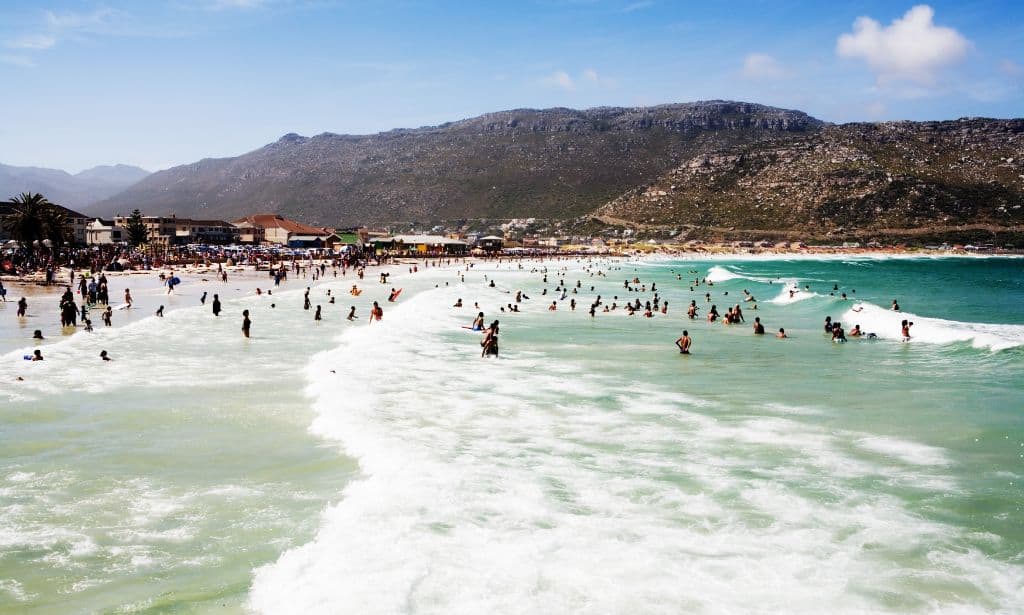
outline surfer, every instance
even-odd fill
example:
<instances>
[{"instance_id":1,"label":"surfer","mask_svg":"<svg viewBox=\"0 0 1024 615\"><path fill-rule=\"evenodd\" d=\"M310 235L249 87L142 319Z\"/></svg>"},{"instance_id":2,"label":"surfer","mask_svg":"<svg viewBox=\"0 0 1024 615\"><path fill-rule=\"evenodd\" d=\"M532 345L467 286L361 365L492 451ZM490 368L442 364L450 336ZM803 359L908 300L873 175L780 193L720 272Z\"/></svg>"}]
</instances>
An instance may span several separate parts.
<instances>
[{"instance_id":1,"label":"surfer","mask_svg":"<svg viewBox=\"0 0 1024 615\"><path fill-rule=\"evenodd\" d=\"M682 334L675 342L676 346L679 348L680 354L690 354L690 348L692 344L692 339L690 338L687 330L684 330Z\"/></svg>"}]
</instances>

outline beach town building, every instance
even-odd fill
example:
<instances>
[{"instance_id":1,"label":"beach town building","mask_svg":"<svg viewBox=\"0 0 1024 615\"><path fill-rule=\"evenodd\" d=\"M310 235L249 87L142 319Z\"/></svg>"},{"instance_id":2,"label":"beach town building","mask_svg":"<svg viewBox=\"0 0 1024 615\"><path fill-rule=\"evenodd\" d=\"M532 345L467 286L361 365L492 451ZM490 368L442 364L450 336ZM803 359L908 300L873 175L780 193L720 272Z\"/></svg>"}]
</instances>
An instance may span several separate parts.
<instances>
[{"instance_id":1,"label":"beach town building","mask_svg":"<svg viewBox=\"0 0 1024 615\"><path fill-rule=\"evenodd\" d=\"M86 234L85 245L90 246L110 245L125 242L128 238L128 233L126 229L118 225L112 220L104 220L97 218L86 227Z\"/></svg>"},{"instance_id":2,"label":"beach town building","mask_svg":"<svg viewBox=\"0 0 1024 615\"><path fill-rule=\"evenodd\" d=\"M302 237L297 242L304 243L309 241L308 237L315 237L325 246L329 243L328 238L333 234L333 230L321 227L315 227L285 218L276 214L263 213L254 214L232 221L235 226L246 224L262 228L264 236L264 242L286 246L291 246L293 238Z\"/></svg>"},{"instance_id":3,"label":"beach town building","mask_svg":"<svg viewBox=\"0 0 1024 615\"><path fill-rule=\"evenodd\" d=\"M422 256L463 255L469 253L469 244L463 240L437 235L396 235L391 237L375 237L370 239L370 244L377 253L386 253L394 255Z\"/></svg>"},{"instance_id":4,"label":"beach town building","mask_svg":"<svg viewBox=\"0 0 1024 615\"><path fill-rule=\"evenodd\" d=\"M86 244L86 230L92 219L85 215L60 205L53 204L56 209L64 215L67 221L69 234L68 239L71 244L81 246ZM4 220L14 213L15 205L9 202L0 202L0 241L5 241L11 239L9 235L5 230Z\"/></svg>"},{"instance_id":5,"label":"beach town building","mask_svg":"<svg viewBox=\"0 0 1024 615\"><path fill-rule=\"evenodd\" d=\"M142 221L148 231L148 242L155 246L165 246L184 245L192 243L202 243L217 244L230 243L235 240L238 234L237 228L231 223L221 220L196 220L188 218L181 218L173 216L143 216ZM114 224L123 228L127 228L129 217L125 216L115 216Z\"/></svg>"},{"instance_id":6,"label":"beach town building","mask_svg":"<svg viewBox=\"0 0 1024 615\"><path fill-rule=\"evenodd\" d=\"M496 252L502 250L504 246L504 238L496 235L491 235L487 236L481 237L475 241L476 246L486 252Z\"/></svg>"}]
</instances>

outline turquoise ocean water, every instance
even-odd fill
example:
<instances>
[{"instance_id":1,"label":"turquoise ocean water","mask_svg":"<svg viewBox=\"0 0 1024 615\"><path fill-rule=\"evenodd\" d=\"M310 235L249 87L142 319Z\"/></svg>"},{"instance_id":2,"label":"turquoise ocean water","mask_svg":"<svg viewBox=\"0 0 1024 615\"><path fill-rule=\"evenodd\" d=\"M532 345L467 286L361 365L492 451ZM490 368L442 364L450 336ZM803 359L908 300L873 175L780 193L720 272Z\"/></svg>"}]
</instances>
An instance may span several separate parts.
<instances>
[{"instance_id":1,"label":"turquoise ocean water","mask_svg":"<svg viewBox=\"0 0 1024 615\"><path fill-rule=\"evenodd\" d=\"M197 306L47 343L42 364L20 359L32 347L9 342L0 359L0 612L533 613L823 612L1020 612L1024 590L1024 261L1013 259L856 259L589 261L477 265L467 270L397 267L388 286L367 278L358 300L345 293L352 280L329 280L311 290L326 319L317 325L302 307L302 282L273 296L229 299L219 320ZM481 360L478 334L464 329L476 314L473 304L501 323L501 358ZM598 294L606 304L653 300L652 283L669 310L653 317L587 310ZM833 345L821 330L826 315L878 337ZM720 311L741 302L747 324L706 323L707 292ZM672 343L685 327L694 339L692 356L680 356ZM368 326L364 315L374 299L386 309L383 322ZM239 335L241 309L253 312L253 339ZM519 289L529 296L518 313L502 312ZM900 341L899 321L914 320L910 343ZM770 335L755 338L750 326L759 315ZM690 322L684 307L695 299L703 317ZM385 301L391 286L406 288L396 305ZM353 324L343 318L353 303L363 318ZM106 365L95 358L101 346L116 357ZM623 288L635 276L646 291ZM555 291L562 279L577 293ZM689 290L693 278L713 280ZM755 312L742 290L758 298ZM790 339L770 336L783 326ZM12 303L0 318L14 320ZM895 298L903 313L887 310ZM340 303L325 302L330 288Z\"/></svg>"}]
</instances>

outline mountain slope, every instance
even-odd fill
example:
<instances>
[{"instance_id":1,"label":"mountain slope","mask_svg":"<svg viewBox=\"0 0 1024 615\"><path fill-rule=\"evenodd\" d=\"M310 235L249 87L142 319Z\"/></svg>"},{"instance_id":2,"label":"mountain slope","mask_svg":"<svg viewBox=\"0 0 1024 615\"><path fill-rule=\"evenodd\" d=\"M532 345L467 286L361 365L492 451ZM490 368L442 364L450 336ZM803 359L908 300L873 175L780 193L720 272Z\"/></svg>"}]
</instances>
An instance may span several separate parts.
<instances>
[{"instance_id":1,"label":"mountain slope","mask_svg":"<svg viewBox=\"0 0 1024 615\"><path fill-rule=\"evenodd\" d=\"M585 214L639 184L651 180L699 152L737 146L786 134L801 134L819 130L823 123L803 113L744 103L715 101L641 108L517 110L495 113L439 126L362 136L324 134L310 138L290 134L260 149L234 158L208 159L158 172L96 207L103 213L125 212L138 205L147 213L175 213L182 216L231 218L256 211L270 211L319 225L490 217L571 217Z\"/></svg>"},{"instance_id":2,"label":"mountain slope","mask_svg":"<svg viewBox=\"0 0 1024 615\"><path fill-rule=\"evenodd\" d=\"M90 205L120 192L149 175L148 171L128 165L98 166L73 175L61 170L35 167L19 167L0 164L0 198L5 200L23 192L37 192L43 194L50 201L74 209L87 210Z\"/></svg>"},{"instance_id":3,"label":"mountain slope","mask_svg":"<svg viewBox=\"0 0 1024 615\"><path fill-rule=\"evenodd\" d=\"M707 236L709 231L736 235L745 230L788 231L803 236L825 236L831 233L858 234L916 229L922 231L969 225L1010 228L1024 224L1024 120L967 119L944 122L903 122L827 126L815 133L721 149L696 156L653 181L627 192L596 211L599 219L632 224L673 226L686 225L704 229L693 234Z\"/></svg>"}]
</instances>

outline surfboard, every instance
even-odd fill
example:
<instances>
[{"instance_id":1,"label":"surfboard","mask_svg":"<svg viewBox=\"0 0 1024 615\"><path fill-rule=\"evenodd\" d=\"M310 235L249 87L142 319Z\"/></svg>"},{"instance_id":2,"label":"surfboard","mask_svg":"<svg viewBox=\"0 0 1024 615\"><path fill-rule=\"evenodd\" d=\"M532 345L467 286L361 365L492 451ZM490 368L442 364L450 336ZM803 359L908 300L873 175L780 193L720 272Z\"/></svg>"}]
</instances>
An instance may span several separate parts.
<instances>
[{"instance_id":1,"label":"surfboard","mask_svg":"<svg viewBox=\"0 0 1024 615\"><path fill-rule=\"evenodd\" d=\"M122 310L127 309L131 306L127 303L123 303L119 305L113 308L113 309L118 310Z\"/></svg>"}]
</instances>

